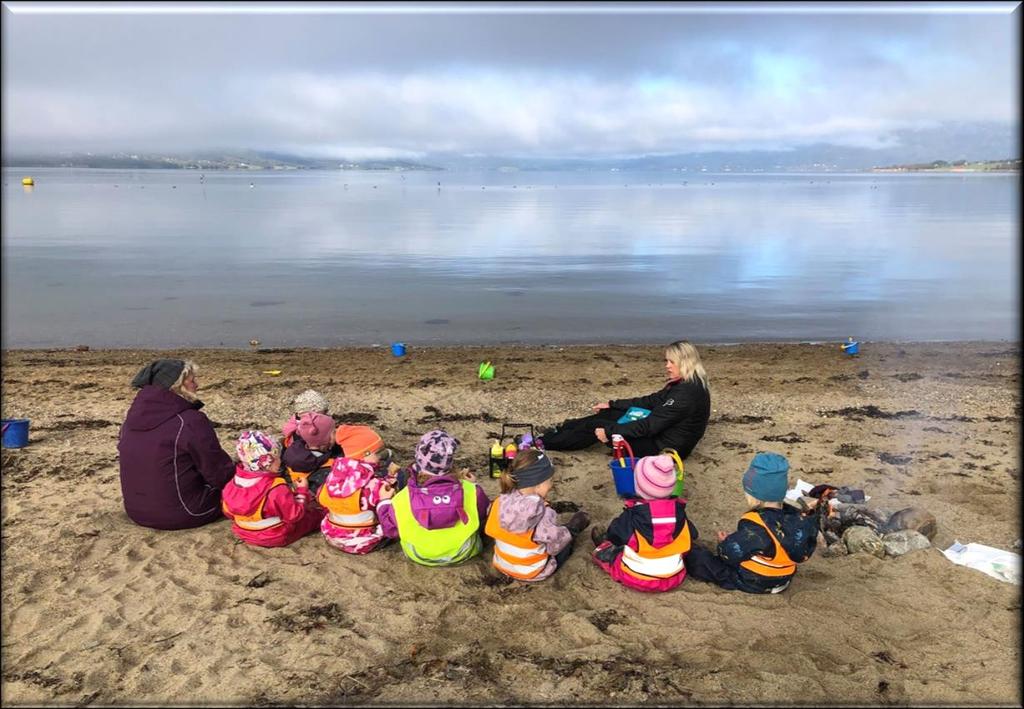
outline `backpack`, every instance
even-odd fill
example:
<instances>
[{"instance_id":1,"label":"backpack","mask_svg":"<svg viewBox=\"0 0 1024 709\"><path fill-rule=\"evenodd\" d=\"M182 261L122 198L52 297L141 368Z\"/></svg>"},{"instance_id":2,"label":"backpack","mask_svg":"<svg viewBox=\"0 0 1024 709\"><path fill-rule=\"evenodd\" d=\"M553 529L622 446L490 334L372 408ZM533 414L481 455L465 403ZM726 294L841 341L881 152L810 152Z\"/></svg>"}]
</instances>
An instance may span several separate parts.
<instances>
[{"instance_id":1,"label":"backpack","mask_svg":"<svg viewBox=\"0 0 1024 709\"><path fill-rule=\"evenodd\" d=\"M429 478L422 486L412 477L408 484L410 506L414 517L421 526L427 529L439 529L451 527L461 521L464 525L469 520L464 508L463 488L461 483L444 476L438 476Z\"/></svg>"}]
</instances>

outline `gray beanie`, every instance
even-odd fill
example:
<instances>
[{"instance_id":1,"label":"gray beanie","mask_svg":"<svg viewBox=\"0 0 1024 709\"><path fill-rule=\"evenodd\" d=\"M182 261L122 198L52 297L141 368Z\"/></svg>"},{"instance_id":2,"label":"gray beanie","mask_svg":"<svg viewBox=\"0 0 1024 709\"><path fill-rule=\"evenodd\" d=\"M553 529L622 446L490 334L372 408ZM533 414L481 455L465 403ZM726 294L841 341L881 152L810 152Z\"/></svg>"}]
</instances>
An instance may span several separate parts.
<instances>
[{"instance_id":1,"label":"gray beanie","mask_svg":"<svg viewBox=\"0 0 1024 709\"><path fill-rule=\"evenodd\" d=\"M152 362L141 369L130 384L137 389L147 385L157 385L163 388L168 389L177 381L185 367L185 361L178 359L159 359Z\"/></svg>"},{"instance_id":2,"label":"gray beanie","mask_svg":"<svg viewBox=\"0 0 1024 709\"><path fill-rule=\"evenodd\" d=\"M329 409L329 404L326 398L319 393L311 389L307 389L295 398L293 408L298 413L314 412L327 414Z\"/></svg>"}]
</instances>

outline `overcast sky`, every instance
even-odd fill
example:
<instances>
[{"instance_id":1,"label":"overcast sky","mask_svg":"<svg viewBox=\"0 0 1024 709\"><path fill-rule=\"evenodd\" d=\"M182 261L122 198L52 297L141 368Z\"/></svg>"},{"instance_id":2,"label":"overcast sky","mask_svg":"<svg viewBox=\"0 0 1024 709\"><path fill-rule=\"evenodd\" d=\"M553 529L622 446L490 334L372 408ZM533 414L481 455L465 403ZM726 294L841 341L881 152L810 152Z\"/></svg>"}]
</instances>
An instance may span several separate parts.
<instances>
[{"instance_id":1,"label":"overcast sky","mask_svg":"<svg viewBox=\"0 0 1024 709\"><path fill-rule=\"evenodd\" d=\"M178 150L216 148L267 149L337 157L416 157L435 152L569 157L786 147L822 141L861 146L884 145L893 130L928 127L947 121L1019 122L1019 2L912 5L903 13L896 4L759 4L543 5L532 3L481 6L452 5L332 5L251 5L251 11L214 14L214 2L192 8L119 3L119 12L82 12L102 4L4 2L3 15L3 137L6 150Z\"/></svg>"}]
</instances>

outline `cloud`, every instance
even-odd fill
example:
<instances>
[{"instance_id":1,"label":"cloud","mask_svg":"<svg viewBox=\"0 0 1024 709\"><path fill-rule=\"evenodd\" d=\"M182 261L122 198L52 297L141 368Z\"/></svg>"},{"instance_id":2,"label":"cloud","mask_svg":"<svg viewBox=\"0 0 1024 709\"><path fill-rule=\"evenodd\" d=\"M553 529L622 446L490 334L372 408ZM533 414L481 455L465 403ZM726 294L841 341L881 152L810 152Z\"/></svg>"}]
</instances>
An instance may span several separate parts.
<instances>
[{"instance_id":1,"label":"cloud","mask_svg":"<svg viewBox=\"0 0 1024 709\"><path fill-rule=\"evenodd\" d=\"M527 14L407 15L54 16L12 15L4 8L4 144L14 148L176 150L226 147L301 150L336 157L410 157L436 152L571 156L785 147L823 141L859 146L883 143L892 131L948 121L1019 122L1016 16L1006 15L608 15Z\"/></svg>"}]
</instances>

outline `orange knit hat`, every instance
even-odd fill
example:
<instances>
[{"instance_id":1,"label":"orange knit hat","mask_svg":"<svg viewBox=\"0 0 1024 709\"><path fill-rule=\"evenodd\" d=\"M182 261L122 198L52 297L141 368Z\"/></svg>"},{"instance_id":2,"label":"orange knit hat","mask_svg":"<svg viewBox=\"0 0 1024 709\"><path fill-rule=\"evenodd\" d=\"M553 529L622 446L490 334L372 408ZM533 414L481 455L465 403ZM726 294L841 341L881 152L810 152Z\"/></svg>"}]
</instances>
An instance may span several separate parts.
<instances>
[{"instance_id":1,"label":"orange knit hat","mask_svg":"<svg viewBox=\"0 0 1024 709\"><path fill-rule=\"evenodd\" d=\"M337 427L335 434L335 440L341 447L346 458L360 459L369 453L377 452L384 447L384 443L380 435L368 426L343 424Z\"/></svg>"}]
</instances>

